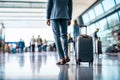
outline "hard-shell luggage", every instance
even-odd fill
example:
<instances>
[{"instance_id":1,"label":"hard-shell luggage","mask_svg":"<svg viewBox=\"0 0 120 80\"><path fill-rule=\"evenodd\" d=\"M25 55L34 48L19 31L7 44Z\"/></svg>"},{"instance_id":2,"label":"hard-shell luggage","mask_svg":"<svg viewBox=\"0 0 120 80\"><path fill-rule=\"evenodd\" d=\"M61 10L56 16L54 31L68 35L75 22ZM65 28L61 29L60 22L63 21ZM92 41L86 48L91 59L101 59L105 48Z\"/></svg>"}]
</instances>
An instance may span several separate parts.
<instances>
[{"instance_id":1,"label":"hard-shell luggage","mask_svg":"<svg viewBox=\"0 0 120 80\"><path fill-rule=\"evenodd\" d=\"M96 52L98 53L96 54L102 54L102 42L99 40L97 40L97 45L96 43L97 48Z\"/></svg>"},{"instance_id":2,"label":"hard-shell luggage","mask_svg":"<svg viewBox=\"0 0 120 80\"><path fill-rule=\"evenodd\" d=\"M86 27L86 34L78 36L77 39L77 46L76 44L77 48L77 52L76 59L77 57L76 62L78 64L80 64L80 62L91 62L92 64L93 60L93 41L92 37L87 35L87 26L83 26L81 27Z\"/></svg>"}]
</instances>

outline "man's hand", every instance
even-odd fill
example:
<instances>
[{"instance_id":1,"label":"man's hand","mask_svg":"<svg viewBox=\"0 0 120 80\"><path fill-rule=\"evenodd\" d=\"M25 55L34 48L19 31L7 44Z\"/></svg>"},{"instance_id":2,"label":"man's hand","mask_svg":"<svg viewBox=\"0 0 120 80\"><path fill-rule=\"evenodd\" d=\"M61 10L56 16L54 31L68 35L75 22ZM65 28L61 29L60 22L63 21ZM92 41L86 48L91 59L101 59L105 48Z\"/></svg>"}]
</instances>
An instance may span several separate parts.
<instances>
[{"instance_id":1,"label":"man's hand","mask_svg":"<svg viewBox=\"0 0 120 80\"><path fill-rule=\"evenodd\" d=\"M68 26L72 25L71 24L71 20L68 21Z\"/></svg>"},{"instance_id":2,"label":"man's hand","mask_svg":"<svg viewBox=\"0 0 120 80\"><path fill-rule=\"evenodd\" d=\"M47 25L50 26L50 19L47 20Z\"/></svg>"}]
</instances>

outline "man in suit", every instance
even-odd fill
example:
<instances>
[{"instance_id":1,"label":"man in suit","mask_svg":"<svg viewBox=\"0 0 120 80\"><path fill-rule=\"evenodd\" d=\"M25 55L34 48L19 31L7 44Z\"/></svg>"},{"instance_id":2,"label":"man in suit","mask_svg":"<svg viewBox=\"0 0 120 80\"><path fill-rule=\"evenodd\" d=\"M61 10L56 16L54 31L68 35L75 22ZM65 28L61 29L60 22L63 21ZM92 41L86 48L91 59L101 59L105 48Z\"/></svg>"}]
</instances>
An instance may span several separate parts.
<instances>
[{"instance_id":1,"label":"man in suit","mask_svg":"<svg viewBox=\"0 0 120 80\"><path fill-rule=\"evenodd\" d=\"M52 27L54 35L55 41L56 46L58 54L59 54L60 60L57 64L61 64L61 65L65 64L65 63L70 61L68 54L68 46L67 31L67 25L68 27L71 23L72 13L72 0L48 0L47 9L47 25L50 26L50 21L52 21ZM61 40L60 36L62 37L63 41L63 49L62 46Z\"/></svg>"}]
</instances>

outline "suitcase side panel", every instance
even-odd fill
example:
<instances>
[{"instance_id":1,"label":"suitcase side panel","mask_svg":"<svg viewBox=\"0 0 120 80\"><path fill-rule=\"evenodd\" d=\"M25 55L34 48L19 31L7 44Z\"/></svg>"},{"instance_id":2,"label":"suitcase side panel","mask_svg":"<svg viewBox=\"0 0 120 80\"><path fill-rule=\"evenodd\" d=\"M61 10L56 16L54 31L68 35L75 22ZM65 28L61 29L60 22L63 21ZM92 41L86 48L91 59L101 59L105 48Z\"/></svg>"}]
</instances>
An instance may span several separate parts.
<instances>
[{"instance_id":1,"label":"suitcase side panel","mask_svg":"<svg viewBox=\"0 0 120 80\"><path fill-rule=\"evenodd\" d=\"M102 45L101 41L98 40L98 54L101 53L102 53Z\"/></svg>"},{"instance_id":2,"label":"suitcase side panel","mask_svg":"<svg viewBox=\"0 0 120 80\"><path fill-rule=\"evenodd\" d=\"M78 36L77 43L77 59L78 59L82 61L88 61L89 63L89 61L93 60L93 44L92 37L88 36L90 37L85 38L80 36L79 38Z\"/></svg>"}]
</instances>

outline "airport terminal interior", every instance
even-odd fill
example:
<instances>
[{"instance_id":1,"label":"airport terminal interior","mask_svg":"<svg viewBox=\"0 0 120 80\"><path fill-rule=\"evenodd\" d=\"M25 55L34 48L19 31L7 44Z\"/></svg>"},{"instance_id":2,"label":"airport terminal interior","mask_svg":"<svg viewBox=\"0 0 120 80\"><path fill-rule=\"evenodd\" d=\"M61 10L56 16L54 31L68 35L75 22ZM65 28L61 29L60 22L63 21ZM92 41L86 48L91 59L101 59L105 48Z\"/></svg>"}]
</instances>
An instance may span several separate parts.
<instances>
[{"instance_id":1,"label":"airport terminal interior","mask_svg":"<svg viewBox=\"0 0 120 80\"><path fill-rule=\"evenodd\" d=\"M120 80L120 0L72 0L73 4L72 24L68 27L68 35L69 33L73 39L74 35L73 28L74 28L73 24L74 20L76 20L77 21L79 26L87 26L87 30L83 27L79 28L80 32L80 36L81 34L85 35L87 31L87 34L87 35L91 36L93 41L93 58L92 63L81 61L79 65L76 59L76 55L79 51L76 52L74 46L74 38L73 41L68 43L68 53L71 61L63 65L57 65L58 59L59 61L59 56L57 52L53 34L51 26L47 26L46 21L46 14L47 4L48 0L0 0L0 80ZM96 42L94 38L94 33L98 28L99 30L97 34L99 38L100 44L100 46L94 42ZM35 50L31 49L31 39L34 38L36 42L35 43ZM37 39L39 36L41 43L41 47L40 49L37 45ZM23 46L21 49L20 44L20 42ZM96 44L97 48L94 48ZM87 54L88 54L89 57L89 51ZM88 51L90 50L85 50Z\"/></svg>"}]
</instances>

